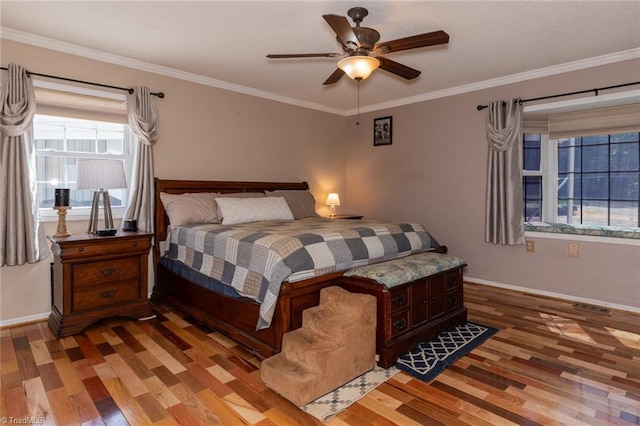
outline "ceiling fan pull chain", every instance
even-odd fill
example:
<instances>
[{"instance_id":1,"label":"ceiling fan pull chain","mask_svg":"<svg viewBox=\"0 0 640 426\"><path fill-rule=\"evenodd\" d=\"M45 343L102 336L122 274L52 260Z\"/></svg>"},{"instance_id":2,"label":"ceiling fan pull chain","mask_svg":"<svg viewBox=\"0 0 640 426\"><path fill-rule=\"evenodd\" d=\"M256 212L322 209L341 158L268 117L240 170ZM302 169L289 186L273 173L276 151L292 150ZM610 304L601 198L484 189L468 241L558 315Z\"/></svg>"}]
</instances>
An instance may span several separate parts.
<instances>
[{"instance_id":1,"label":"ceiling fan pull chain","mask_svg":"<svg viewBox=\"0 0 640 426\"><path fill-rule=\"evenodd\" d=\"M360 124L359 120L360 118L360 113L359 109L360 105L360 80L357 80L357 118L356 125L359 126Z\"/></svg>"}]
</instances>

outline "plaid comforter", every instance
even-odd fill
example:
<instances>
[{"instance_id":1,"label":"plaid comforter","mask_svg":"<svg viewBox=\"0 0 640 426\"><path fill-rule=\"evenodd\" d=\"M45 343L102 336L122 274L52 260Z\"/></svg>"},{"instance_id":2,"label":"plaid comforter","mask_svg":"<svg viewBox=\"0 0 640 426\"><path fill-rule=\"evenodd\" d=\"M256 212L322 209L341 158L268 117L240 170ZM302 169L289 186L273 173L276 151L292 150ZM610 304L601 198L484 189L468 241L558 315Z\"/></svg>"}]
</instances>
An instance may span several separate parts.
<instances>
[{"instance_id":1,"label":"plaid comforter","mask_svg":"<svg viewBox=\"0 0 640 426\"><path fill-rule=\"evenodd\" d=\"M261 303L258 329L269 327L273 315L282 281L294 282L333 272L392 259L436 248L439 243L419 224L325 219L320 218L285 221L271 221L232 225L213 224L182 226L170 232L165 257L179 261L201 273L233 287L238 293Z\"/></svg>"}]
</instances>

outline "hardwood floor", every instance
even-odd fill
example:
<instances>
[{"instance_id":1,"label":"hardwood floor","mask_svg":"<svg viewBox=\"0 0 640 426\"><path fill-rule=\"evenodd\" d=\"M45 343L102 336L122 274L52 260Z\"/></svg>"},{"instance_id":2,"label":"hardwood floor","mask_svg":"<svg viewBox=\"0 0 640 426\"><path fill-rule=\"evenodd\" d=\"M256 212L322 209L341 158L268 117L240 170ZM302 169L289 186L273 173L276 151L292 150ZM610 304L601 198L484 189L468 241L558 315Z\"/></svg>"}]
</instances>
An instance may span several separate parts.
<instances>
[{"instance_id":1,"label":"hardwood floor","mask_svg":"<svg viewBox=\"0 0 640 426\"><path fill-rule=\"evenodd\" d=\"M260 381L259 360L225 337L200 326L176 311L157 306L157 319L139 322L116 318L99 323L79 335L56 340L44 321L0 330L0 415L7 424L108 425L189 425L208 424L305 425L322 424L271 391ZM640 315L614 311L610 316L574 309L568 302L466 283L465 300L471 321L499 328L499 333L450 367L428 384L400 373L327 423L331 425L492 425L514 424L619 425L640 424Z\"/></svg>"}]
</instances>

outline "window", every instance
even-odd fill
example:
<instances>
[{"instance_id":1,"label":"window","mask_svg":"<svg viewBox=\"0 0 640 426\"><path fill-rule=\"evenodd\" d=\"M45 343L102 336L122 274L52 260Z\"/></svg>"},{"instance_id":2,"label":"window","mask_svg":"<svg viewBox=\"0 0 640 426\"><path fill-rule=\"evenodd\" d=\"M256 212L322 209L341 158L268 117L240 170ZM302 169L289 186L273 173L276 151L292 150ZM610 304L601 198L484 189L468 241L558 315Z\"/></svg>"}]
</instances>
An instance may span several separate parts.
<instances>
[{"instance_id":1,"label":"window","mask_svg":"<svg viewBox=\"0 0 640 426\"><path fill-rule=\"evenodd\" d=\"M88 215L93 200L93 190L75 190L77 160L87 158L118 159L124 162L126 176L129 185L132 167L134 137L127 124L126 97L121 93L114 93L39 80L34 80L36 103L36 114L34 118L34 129L37 187L37 202L40 209L41 217L55 217L57 212L53 211L55 188L69 188L71 209L69 215ZM114 214L123 213L128 201L129 190L107 188L109 193Z\"/></svg>"},{"instance_id":2,"label":"window","mask_svg":"<svg viewBox=\"0 0 640 426\"><path fill-rule=\"evenodd\" d=\"M48 115L36 114L34 121L34 135L36 151L37 202L42 213L50 212L54 202L55 188L70 188L70 204L72 208L69 214L87 212L92 206L93 190L75 190L76 163L79 158L99 158L120 159L124 162L127 176L131 176L132 156L132 135L127 124ZM111 205L116 209L126 207L128 199L128 189L109 189Z\"/></svg>"},{"instance_id":3,"label":"window","mask_svg":"<svg viewBox=\"0 0 640 426\"><path fill-rule=\"evenodd\" d=\"M604 226L633 227L640 227L640 132L591 135L551 139L545 134L525 134L523 144L523 191L525 222L547 222Z\"/></svg>"}]
</instances>

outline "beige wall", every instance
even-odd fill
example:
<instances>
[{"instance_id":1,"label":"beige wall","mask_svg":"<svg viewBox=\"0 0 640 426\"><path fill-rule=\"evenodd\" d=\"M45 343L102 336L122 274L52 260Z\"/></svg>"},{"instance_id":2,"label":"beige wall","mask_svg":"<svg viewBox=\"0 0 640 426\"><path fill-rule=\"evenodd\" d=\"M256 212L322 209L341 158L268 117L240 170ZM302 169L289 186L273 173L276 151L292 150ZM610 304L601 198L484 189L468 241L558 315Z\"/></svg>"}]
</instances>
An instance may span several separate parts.
<instances>
[{"instance_id":1,"label":"beige wall","mask_svg":"<svg viewBox=\"0 0 640 426\"><path fill-rule=\"evenodd\" d=\"M347 153L347 185L354 210L369 217L415 220L427 226L441 243L449 247L450 253L464 257L469 265L465 272L466 276L483 282L522 287L536 292L561 294L640 309L640 245L617 245L605 243L580 241L580 257L576 259L567 257L568 240L533 237L536 243L536 253L526 253L523 246L506 247L484 243L484 207L487 148L484 126L486 111L478 112L476 106L494 100L514 97L529 98L636 81L640 71L640 60L633 60L430 101L363 115L360 126L348 125L349 141ZM373 118L393 115L393 145L373 147L371 133Z\"/></svg>"},{"instance_id":2,"label":"beige wall","mask_svg":"<svg viewBox=\"0 0 640 426\"><path fill-rule=\"evenodd\" d=\"M156 176L163 178L188 179L281 181L308 181L311 189L318 201L317 210L328 215L328 208L323 204L328 192L339 192L348 204L346 195L344 147L346 143L346 121L345 117L201 85L4 40L0 40L0 48L3 65L13 62L35 72L122 86L145 85L156 91L164 91L166 98L156 100L160 123L160 139L154 150ZM50 310L49 260L33 265L0 268L0 324L20 318L42 315ZM71 222L71 232L78 233L86 231L86 223ZM47 234L55 233L55 224L45 224Z\"/></svg>"},{"instance_id":3,"label":"beige wall","mask_svg":"<svg viewBox=\"0 0 640 426\"><path fill-rule=\"evenodd\" d=\"M549 292L640 308L640 246L580 242L580 259L569 259L566 255L568 241L536 238L536 254L525 253L524 248L495 246L483 242L486 145L484 138L484 112L477 112L475 106L492 100L519 96L525 98L637 80L640 69L640 60L615 64L361 115L361 126L354 126L356 120L240 94L8 41L1 40L2 65L15 61L33 71L124 86L147 85L153 90L166 92L167 97L156 102L159 111L161 136L155 151L156 176L164 178L192 179L308 181L318 201L318 209L323 213L327 208L322 204L328 192L339 191L343 203L338 212L360 213L368 217L417 221L425 224L451 253L465 257L469 264L466 275L480 281L524 287L539 292ZM49 261L33 265L0 268L0 324L45 316L50 310ZM393 146L372 147L373 117L393 115ZM85 232L86 222L70 222L70 230L75 233ZM44 226L48 234L55 232L55 224L48 223Z\"/></svg>"}]
</instances>

